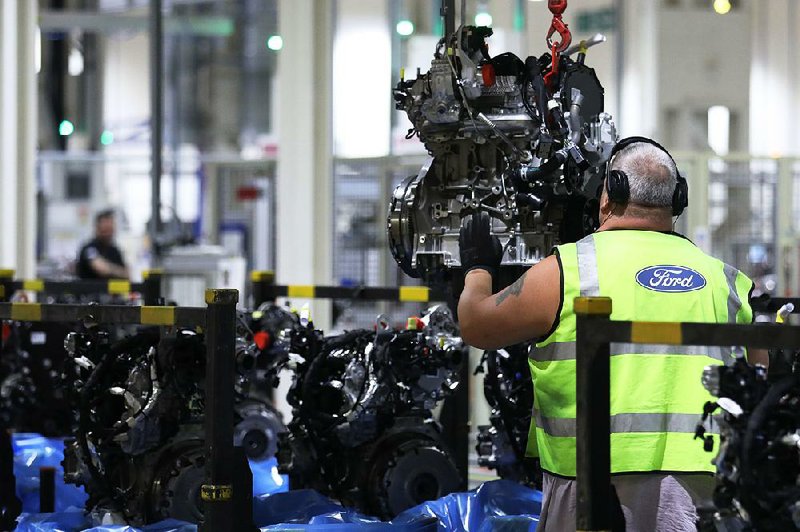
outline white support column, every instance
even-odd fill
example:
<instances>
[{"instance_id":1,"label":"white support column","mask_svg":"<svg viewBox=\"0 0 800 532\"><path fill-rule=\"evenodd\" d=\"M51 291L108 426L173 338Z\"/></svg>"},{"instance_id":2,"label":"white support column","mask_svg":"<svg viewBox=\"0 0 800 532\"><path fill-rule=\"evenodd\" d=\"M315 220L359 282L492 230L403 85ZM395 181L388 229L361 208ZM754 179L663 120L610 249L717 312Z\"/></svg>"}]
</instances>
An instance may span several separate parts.
<instances>
[{"instance_id":1,"label":"white support column","mask_svg":"<svg viewBox=\"0 0 800 532\"><path fill-rule=\"evenodd\" d=\"M36 272L36 237L37 233L36 192L37 187L35 166L37 139L37 86L35 66L35 51L36 27L38 16L38 2L19 2L18 6L17 71L18 124L17 145L17 177L18 181L17 222L17 266L18 275L26 277L34 277Z\"/></svg>"},{"instance_id":2,"label":"white support column","mask_svg":"<svg viewBox=\"0 0 800 532\"><path fill-rule=\"evenodd\" d=\"M19 2L15 0L0 0L0 108L0 267L14 268L19 276L33 276L35 269L35 175L34 166L36 135L36 91L34 53L35 27L38 7L36 2Z\"/></svg>"},{"instance_id":3,"label":"white support column","mask_svg":"<svg viewBox=\"0 0 800 532\"><path fill-rule=\"evenodd\" d=\"M800 11L795 0L763 0L751 3L753 27L752 34L752 54L750 82L750 149L753 154L777 156L800 153L800 87L800 53L796 50L800 42Z\"/></svg>"},{"instance_id":4,"label":"white support column","mask_svg":"<svg viewBox=\"0 0 800 532\"><path fill-rule=\"evenodd\" d=\"M392 104L391 38L388 6L386 0L336 0L336 30L333 41L333 94L336 104L333 110L333 125L334 151L338 157L379 157L388 155L390 150L390 128Z\"/></svg>"},{"instance_id":5,"label":"white support column","mask_svg":"<svg viewBox=\"0 0 800 532\"><path fill-rule=\"evenodd\" d=\"M279 142L277 178L277 249L276 266L277 282L281 284L327 284L331 283L333 226L332 153L332 46L334 3L311 0L279 0L279 29L285 43L279 57L277 79L277 131ZM324 330L330 327L330 302L314 301L311 308L315 324ZM354 81L353 90L358 91L361 85ZM296 307L304 302L292 300Z\"/></svg>"},{"instance_id":6,"label":"white support column","mask_svg":"<svg viewBox=\"0 0 800 532\"><path fill-rule=\"evenodd\" d=\"M17 269L17 257L16 235L18 227L17 220L17 128L18 118L16 73L17 69L17 13L19 3L15 0L0 0L0 75L0 267Z\"/></svg>"},{"instance_id":7,"label":"white support column","mask_svg":"<svg viewBox=\"0 0 800 532\"><path fill-rule=\"evenodd\" d=\"M657 17L658 5L656 0L624 0L622 23L624 38L624 47L621 83L621 107L619 111L618 126L622 136L640 135L650 137L656 135L658 116L658 32Z\"/></svg>"}]
</instances>

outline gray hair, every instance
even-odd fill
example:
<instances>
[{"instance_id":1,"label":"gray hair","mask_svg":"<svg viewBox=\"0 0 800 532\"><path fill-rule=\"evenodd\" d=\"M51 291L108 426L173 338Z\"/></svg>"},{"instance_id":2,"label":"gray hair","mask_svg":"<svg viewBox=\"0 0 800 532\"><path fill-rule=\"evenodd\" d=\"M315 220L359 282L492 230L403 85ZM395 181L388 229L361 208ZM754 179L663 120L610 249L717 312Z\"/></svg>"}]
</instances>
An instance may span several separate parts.
<instances>
[{"instance_id":1,"label":"gray hair","mask_svg":"<svg viewBox=\"0 0 800 532\"><path fill-rule=\"evenodd\" d=\"M627 175L630 188L630 202L644 206L657 207L671 207L673 196L677 182L677 169L675 164L668 154L654 145L643 142L637 142L625 147L613 158L611 170L621 170Z\"/></svg>"}]
</instances>

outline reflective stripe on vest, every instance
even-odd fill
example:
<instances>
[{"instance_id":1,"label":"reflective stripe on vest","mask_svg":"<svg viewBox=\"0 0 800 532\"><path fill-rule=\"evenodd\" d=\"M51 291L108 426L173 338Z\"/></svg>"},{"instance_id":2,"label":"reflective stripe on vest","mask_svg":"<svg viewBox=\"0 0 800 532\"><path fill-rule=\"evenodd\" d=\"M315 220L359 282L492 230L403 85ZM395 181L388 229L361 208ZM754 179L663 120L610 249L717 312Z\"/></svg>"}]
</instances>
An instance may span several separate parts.
<instances>
[{"instance_id":1,"label":"reflective stripe on vest","mask_svg":"<svg viewBox=\"0 0 800 532\"><path fill-rule=\"evenodd\" d=\"M733 348L729 347L676 345L643 344L621 343L612 343L610 347L611 356L617 356L621 354L660 355L674 355L705 356L726 363L730 361ZM537 362L550 362L576 359L576 342L555 342L545 346L532 348L529 354L529 358Z\"/></svg>"},{"instance_id":2,"label":"reflective stripe on vest","mask_svg":"<svg viewBox=\"0 0 800 532\"><path fill-rule=\"evenodd\" d=\"M726 263L723 269L728 285L729 291L727 303L728 315L728 323L736 323L738 313L741 308L742 304L736 288L736 281L739 271Z\"/></svg>"},{"instance_id":3,"label":"reflective stripe on vest","mask_svg":"<svg viewBox=\"0 0 800 532\"><path fill-rule=\"evenodd\" d=\"M599 295L599 281L595 243L593 235L590 235L576 243L579 276L580 280L580 295L584 297L594 297Z\"/></svg>"},{"instance_id":4,"label":"reflective stripe on vest","mask_svg":"<svg viewBox=\"0 0 800 532\"><path fill-rule=\"evenodd\" d=\"M611 432L618 433L645 433L658 432L689 433L693 435L702 416L696 414L664 413L625 413L614 415L610 417ZM537 426L550 436L557 437L577 437L576 418L550 418L542 416L538 410L533 409L533 417ZM710 433L719 434L719 429L713 424Z\"/></svg>"}]
</instances>

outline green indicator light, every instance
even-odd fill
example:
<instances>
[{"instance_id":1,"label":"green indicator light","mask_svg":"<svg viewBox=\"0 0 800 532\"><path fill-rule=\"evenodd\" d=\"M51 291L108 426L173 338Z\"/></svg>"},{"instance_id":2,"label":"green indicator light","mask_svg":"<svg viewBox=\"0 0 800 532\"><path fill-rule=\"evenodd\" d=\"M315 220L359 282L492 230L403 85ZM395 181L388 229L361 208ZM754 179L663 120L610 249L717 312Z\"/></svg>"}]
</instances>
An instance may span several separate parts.
<instances>
[{"instance_id":1,"label":"green indicator light","mask_svg":"<svg viewBox=\"0 0 800 532\"><path fill-rule=\"evenodd\" d=\"M68 120L63 120L59 125L58 132L59 130L59 135L64 136L68 136L72 134L75 130L74 126L72 122Z\"/></svg>"},{"instance_id":2,"label":"green indicator light","mask_svg":"<svg viewBox=\"0 0 800 532\"><path fill-rule=\"evenodd\" d=\"M413 23L409 20L402 20L397 23L396 28L397 33L402 36L411 36L414 32L414 27Z\"/></svg>"},{"instance_id":3,"label":"green indicator light","mask_svg":"<svg viewBox=\"0 0 800 532\"><path fill-rule=\"evenodd\" d=\"M101 135L100 137L100 141L102 145L107 146L113 143L114 141L114 136L112 132L108 130L104 130Z\"/></svg>"},{"instance_id":4,"label":"green indicator light","mask_svg":"<svg viewBox=\"0 0 800 532\"><path fill-rule=\"evenodd\" d=\"M281 50L283 46L283 38L279 35L274 35L269 37L267 41L267 46L270 50L277 51Z\"/></svg>"}]
</instances>

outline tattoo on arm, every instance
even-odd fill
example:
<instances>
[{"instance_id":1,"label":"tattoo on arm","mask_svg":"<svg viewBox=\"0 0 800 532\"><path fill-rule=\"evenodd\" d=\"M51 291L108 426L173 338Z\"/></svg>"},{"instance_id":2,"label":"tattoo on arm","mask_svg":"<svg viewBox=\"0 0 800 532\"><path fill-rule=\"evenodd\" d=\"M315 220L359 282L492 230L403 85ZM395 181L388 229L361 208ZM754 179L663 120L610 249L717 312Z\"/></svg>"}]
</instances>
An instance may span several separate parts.
<instances>
[{"instance_id":1,"label":"tattoo on arm","mask_svg":"<svg viewBox=\"0 0 800 532\"><path fill-rule=\"evenodd\" d=\"M500 293L496 298L496 306L501 305L508 297L512 295L517 297L521 294L527 272L526 272L512 284Z\"/></svg>"}]
</instances>

